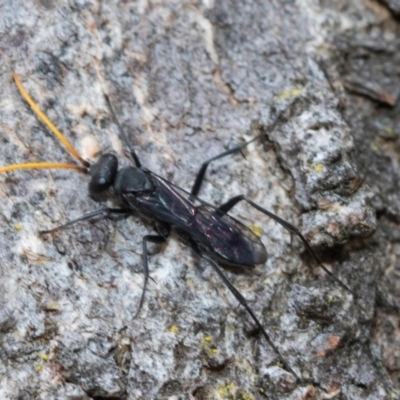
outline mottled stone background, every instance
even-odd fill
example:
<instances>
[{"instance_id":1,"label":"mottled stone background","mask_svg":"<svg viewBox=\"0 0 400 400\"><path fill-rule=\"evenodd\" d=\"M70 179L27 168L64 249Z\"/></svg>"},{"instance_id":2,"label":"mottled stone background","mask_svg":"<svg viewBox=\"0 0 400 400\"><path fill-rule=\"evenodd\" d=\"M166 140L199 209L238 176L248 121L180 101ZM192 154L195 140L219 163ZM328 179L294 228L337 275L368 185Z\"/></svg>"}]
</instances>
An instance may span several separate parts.
<instances>
[{"instance_id":1,"label":"mottled stone background","mask_svg":"<svg viewBox=\"0 0 400 400\"><path fill-rule=\"evenodd\" d=\"M206 263L174 237L150 260L151 278L144 306L135 320L143 279L141 263L142 236L154 231L152 225L135 217L86 222L43 237L37 233L102 207L87 196L87 177L72 170L17 171L0 176L0 399L172 399L293 399L399 399L400 381L400 166L400 2L396 0L275 0L131 1L59 0L22 1L0 0L0 165L36 161L74 161L52 134L40 123L18 93L11 74L17 72L30 94L85 158L93 161L100 151L115 151L127 165L124 145L102 95L108 92L121 122L145 166L188 190L202 161L265 131L265 140L252 143L241 158L240 154L212 163L200 196L215 205L242 193L299 227L329 268L358 294L357 299L330 279L315 264L299 240L249 206L239 205L230 213L261 233L269 254L268 262L250 271L227 270L227 275L249 302L284 357L303 381L298 384L279 364L278 359L244 311ZM276 130L268 133L268 127L279 112L284 112Z\"/></svg>"}]
</instances>

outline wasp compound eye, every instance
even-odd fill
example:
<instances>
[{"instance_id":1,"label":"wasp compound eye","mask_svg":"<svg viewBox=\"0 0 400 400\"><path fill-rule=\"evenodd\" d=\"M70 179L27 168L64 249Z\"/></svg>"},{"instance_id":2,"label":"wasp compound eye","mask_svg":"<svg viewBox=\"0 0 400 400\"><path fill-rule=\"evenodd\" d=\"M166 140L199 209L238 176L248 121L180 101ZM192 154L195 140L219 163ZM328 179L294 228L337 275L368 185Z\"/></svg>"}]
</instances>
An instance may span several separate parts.
<instances>
[{"instance_id":1,"label":"wasp compound eye","mask_svg":"<svg viewBox=\"0 0 400 400\"><path fill-rule=\"evenodd\" d=\"M89 192L93 194L101 193L105 191L110 188L114 181L118 168L118 160L116 156L112 154L108 153L107 154L103 154L97 162L91 166L90 170L90 174L91 178L89 184Z\"/></svg>"}]
</instances>

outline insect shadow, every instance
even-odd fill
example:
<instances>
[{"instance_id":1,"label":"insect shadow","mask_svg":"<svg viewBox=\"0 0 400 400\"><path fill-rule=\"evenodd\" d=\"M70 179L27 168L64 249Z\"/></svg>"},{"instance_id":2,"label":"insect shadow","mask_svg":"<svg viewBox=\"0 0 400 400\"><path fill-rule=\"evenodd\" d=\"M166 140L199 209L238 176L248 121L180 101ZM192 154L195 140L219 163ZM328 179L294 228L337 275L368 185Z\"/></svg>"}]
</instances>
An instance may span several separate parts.
<instances>
[{"instance_id":1,"label":"insect shadow","mask_svg":"<svg viewBox=\"0 0 400 400\"><path fill-rule=\"evenodd\" d=\"M198 171L190 192L184 190L142 166L138 156L118 120L108 96L104 96L122 137L127 146L134 165L118 169L118 158L110 153L105 153L92 165L81 157L68 141L39 108L26 91L17 75L13 73L14 80L22 96L43 123L53 132L66 148L82 165L64 163L42 162L10 165L0 168L0 173L21 169L52 168L63 168L72 169L90 175L89 186L89 195L96 200L101 201L111 197L123 203L124 208L102 208L50 230L41 231L42 234L48 234L79 222L102 216L139 214L153 221L157 234L145 235L142 241L144 282L136 317L143 303L149 277L148 258L148 243L160 244L167 241L172 230L191 247L198 256L206 259L228 289L245 309L287 370L295 376L296 380L300 381L299 377L281 354L246 300L224 274L218 264L250 269L256 265L265 263L267 259L267 251L260 239L254 232L228 213L237 203L244 201L260 212L271 218L288 231L299 238L317 263L333 280L348 291L355 294L352 290L330 272L322 263L308 242L295 226L257 204L243 194L233 197L217 208L205 202L198 197L209 164L214 161L242 151L245 147L265 134L259 135L244 144L228 150L204 162ZM280 114L268 128L271 132L280 121Z\"/></svg>"}]
</instances>

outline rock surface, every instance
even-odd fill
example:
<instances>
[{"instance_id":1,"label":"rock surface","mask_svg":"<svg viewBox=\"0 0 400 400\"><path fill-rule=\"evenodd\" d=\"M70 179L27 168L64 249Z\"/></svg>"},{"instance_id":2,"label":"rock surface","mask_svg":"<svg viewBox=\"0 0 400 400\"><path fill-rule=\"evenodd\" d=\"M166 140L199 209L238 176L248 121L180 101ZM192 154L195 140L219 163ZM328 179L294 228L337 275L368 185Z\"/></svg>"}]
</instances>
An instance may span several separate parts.
<instances>
[{"instance_id":1,"label":"rock surface","mask_svg":"<svg viewBox=\"0 0 400 400\"><path fill-rule=\"evenodd\" d=\"M189 191L201 162L264 132L266 137L247 146L243 157L236 155L211 163L200 195L205 201L217 205L241 193L298 227L330 270L357 293L357 299L318 268L300 240L250 206L240 204L230 212L260 234L269 252L269 261L250 271L226 270L226 274L248 301L300 382L284 369L275 353L209 266L174 236L163 248L151 248L150 268L151 276L144 306L135 320L143 279L141 257L143 235L154 232L153 225L137 217L92 220L46 236L38 231L57 226L101 207L87 196L88 177L75 171L57 170L16 171L0 175L0 343L0 399L9 399L303 399L398 399L400 386L400 271L400 138L400 50L400 28L391 2L306 0L278 2L232 0L195 2L63 1L1 1L0 6L0 114L0 165L39 161L75 162L23 101L13 81L12 70L18 74L29 93L84 157L93 162L101 151L114 151L127 166L125 147L103 96L108 92L118 116L144 166ZM274 130L268 129L279 114L280 119Z\"/></svg>"}]
</instances>

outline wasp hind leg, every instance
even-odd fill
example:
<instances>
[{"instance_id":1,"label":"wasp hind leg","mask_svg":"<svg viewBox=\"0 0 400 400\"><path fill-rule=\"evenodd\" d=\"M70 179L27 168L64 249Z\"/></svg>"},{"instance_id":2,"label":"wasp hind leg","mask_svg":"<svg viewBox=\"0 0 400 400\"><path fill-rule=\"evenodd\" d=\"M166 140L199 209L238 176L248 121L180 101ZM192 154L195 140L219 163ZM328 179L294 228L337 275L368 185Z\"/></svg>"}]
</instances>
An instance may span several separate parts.
<instances>
[{"instance_id":1,"label":"wasp hind leg","mask_svg":"<svg viewBox=\"0 0 400 400\"><path fill-rule=\"evenodd\" d=\"M292 373L298 382L301 382L301 380L281 354L278 349L272 341L269 335L266 331L263 326L250 307L244 297L223 273L215 261L209 257L203 255L203 258L207 259L207 260L223 282L224 284L238 301L245 309L260 330L267 342L277 355L282 363L290 373Z\"/></svg>"},{"instance_id":2,"label":"wasp hind leg","mask_svg":"<svg viewBox=\"0 0 400 400\"><path fill-rule=\"evenodd\" d=\"M229 290L237 300L245 309L260 330L267 342L273 350L277 355L282 363L290 373L292 373L296 379L297 382L301 382L301 380L281 354L278 349L272 341L269 335L266 331L261 323L251 308L244 297L239 291L229 280L224 274L216 262L209 256L202 253L197 244L192 240L190 244L193 250L198 256L207 260L224 284Z\"/></svg>"},{"instance_id":3,"label":"wasp hind leg","mask_svg":"<svg viewBox=\"0 0 400 400\"><path fill-rule=\"evenodd\" d=\"M239 195L232 198L220 206L218 210L225 214L231 210L235 205L241 201L245 201L254 208L266 215L278 223L290 233L296 235L302 242L316 262L319 267L323 270L338 284L347 291L357 297L357 294L332 273L332 272L323 265L322 262L313 249L307 240L302 234L299 229L287 221L283 219L269 211L263 208L244 195Z\"/></svg>"}]
</instances>

